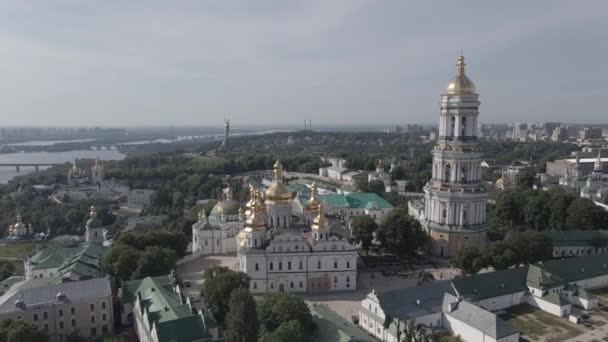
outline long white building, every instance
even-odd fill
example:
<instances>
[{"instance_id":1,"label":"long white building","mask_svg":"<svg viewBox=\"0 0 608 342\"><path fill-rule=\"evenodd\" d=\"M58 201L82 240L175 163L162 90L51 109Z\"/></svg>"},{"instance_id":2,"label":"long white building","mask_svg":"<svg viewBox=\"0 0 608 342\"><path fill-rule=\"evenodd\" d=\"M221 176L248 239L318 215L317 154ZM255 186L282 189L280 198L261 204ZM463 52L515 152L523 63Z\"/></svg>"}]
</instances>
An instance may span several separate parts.
<instances>
[{"instance_id":1,"label":"long white building","mask_svg":"<svg viewBox=\"0 0 608 342\"><path fill-rule=\"evenodd\" d=\"M581 316L572 310L574 306L584 310L595 310L598 306L598 298L587 290L608 287L608 255L600 254L568 259L545 261L541 263L444 281L437 282L431 285L393 290L381 293L371 291L361 303L359 315L361 327L382 341L396 342L397 328L403 329L408 322L413 322L421 331L428 333L437 328L446 329L466 342L488 341L513 342L519 341L520 332L510 324L499 317L503 310L519 305L526 304L555 316L575 322L579 322Z\"/></svg>"}]
</instances>

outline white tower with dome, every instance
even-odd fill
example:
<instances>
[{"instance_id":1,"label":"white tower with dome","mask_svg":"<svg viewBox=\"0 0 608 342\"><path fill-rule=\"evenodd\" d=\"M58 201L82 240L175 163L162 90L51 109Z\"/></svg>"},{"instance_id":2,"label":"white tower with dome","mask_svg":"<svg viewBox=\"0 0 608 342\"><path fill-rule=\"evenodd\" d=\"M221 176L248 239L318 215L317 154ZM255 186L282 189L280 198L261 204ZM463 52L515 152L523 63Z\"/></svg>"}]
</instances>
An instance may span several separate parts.
<instances>
[{"instance_id":1,"label":"white tower with dome","mask_svg":"<svg viewBox=\"0 0 608 342\"><path fill-rule=\"evenodd\" d=\"M458 58L456 76L449 82L445 92L441 97L441 105L438 143L433 150L432 178L424 188L425 195L424 212L419 218L422 225L433 241L433 251L437 256L446 257L454 256L461 247L477 245L484 242L486 237L486 211L487 195L481 179L480 151L478 141L478 110L480 103L473 82L466 76L464 59L462 55Z\"/></svg>"}]
</instances>

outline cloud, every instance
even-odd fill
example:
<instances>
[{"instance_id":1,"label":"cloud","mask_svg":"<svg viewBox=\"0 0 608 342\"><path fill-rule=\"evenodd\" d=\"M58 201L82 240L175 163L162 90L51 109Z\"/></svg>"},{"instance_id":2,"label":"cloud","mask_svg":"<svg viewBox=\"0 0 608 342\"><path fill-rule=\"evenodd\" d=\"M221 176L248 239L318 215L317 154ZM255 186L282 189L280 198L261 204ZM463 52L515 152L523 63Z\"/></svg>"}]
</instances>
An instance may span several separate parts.
<instances>
[{"instance_id":1,"label":"cloud","mask_svg":"<svg viewBox=\"0 0 608 342\"><path fill-rule=\"evenodd\" d=\"M577 53L607 54L608 48L587 44L588 51L567 51L569 41L559 35L582 33L592 26L597 33L608 29L601 16L608 8L603 2L588 2L586 6L566 1L555 1L547 9L545 4L499 4L482 1L466 1L456 6L395 1L349 0L323 1L250 1L105 2L94 6L85 1L0 3L0 72L4 81L0 83L0 101L9 115L0 119L0 124L70 124L87 125L110 124L210 124L229 114L239 124L278 123L299 124L303 116L322 123L358 122L364 124L436 121L438 95L453 72L453 65L458 49L464 48L471 71L482 95L482 119L499 122L507 111L515 117L544 119L558 112L567 119L567 112L553 103L547 83L556 84L550 69L561 67L555 61L561 58L577 59ZM600 103L580 94L571 96L577 108L585 108L587 120L599 120ZM539 72L539 66L521 64L521 56L531 52L543 54L536 46L546 46L546 73ZM607 86L594 81L586 85L591 93ZM565 47L562 57L551 55L557 47ZM507 108L504 104L517 97L518 106ZM608 73L604 68L594 67L600 73ZM538 112L537 108L547 108L547 113ZM586 88L577 91L585 95ZM580 65L583 69L595 66Z\"/></svg>"}]
</instances>

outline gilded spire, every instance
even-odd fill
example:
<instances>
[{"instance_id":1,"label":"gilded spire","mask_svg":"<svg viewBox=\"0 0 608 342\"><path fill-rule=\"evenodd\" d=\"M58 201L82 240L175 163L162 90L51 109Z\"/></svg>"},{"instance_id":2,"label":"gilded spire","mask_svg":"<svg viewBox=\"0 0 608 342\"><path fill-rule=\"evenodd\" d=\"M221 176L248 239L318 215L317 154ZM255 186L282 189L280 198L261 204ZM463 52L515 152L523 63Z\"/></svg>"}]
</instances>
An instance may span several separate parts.
<instances>
[{"instance_id":1,"label":"gilded spire","mask_svg":"<svg viewBox=\"0 0 608 342\"><path fill-rule=\"evenodd\" d=\"M324 233L328 232L329 228L328 227L328 222L326 218L325 217L323 209L323 204L319 203L317 207L317 215L314 219L311 227L313 231L316 231L320 233Z\"/></svg>"},{"instance_id":2,"label":"gilded spire","mask_svg":"<svg viewBox=\"0 0 608 342\"><path fill-rule=\"evenodd\" d=\"M457 66L457 75L464 75L465 73L465 66L464 57L462 54L462 50L461 53L459 57L458 58L456 66Z\"/></svg>"},{"instance_id":3,"label":"gilded spire","mask_svg":"<svg viewBox=\"0 0 608 342\"><path fill-rule=\"evenodd\" d=\"M204 208L200 210L198 217L198 221L201 222L206 222L207 218L207 216Z\"/></svg>"},{"instance_id":4,"label":"gilded spire","mask_svg":"<svg viewBox=\"0 0 608 342\"><path fill-rule=\"evenodd\" d=\"M318 208L319 203L320 205L320 201L317 196L318 192L318 188L315 180L312 184L311 187L311 195L310 199L306 202L305 209L308 213L315 213Z\"/></svg>"}]
</instances>

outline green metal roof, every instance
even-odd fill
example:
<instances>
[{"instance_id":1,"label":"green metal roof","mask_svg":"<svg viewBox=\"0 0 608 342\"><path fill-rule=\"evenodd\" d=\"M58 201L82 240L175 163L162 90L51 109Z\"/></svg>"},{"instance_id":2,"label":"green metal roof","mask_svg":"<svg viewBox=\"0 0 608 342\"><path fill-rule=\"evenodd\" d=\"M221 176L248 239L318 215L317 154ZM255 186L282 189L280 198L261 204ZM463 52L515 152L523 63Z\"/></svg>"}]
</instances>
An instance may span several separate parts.
<instances>
[{"instance_id":1,"label":"green metal roof","mask_svg":"<svg viewBox=\"0 0 608 342\"><path fill-rule=\"evenodd\" d=\"M527 284L539 288L550 288L565 285L576 281L600 276L608 274L608 255L604 254L598 254L568 259L558 260L551 260L538 263L530 266L527 276Z\"/></svg>"},{"instance_id":2,"label":"green metal roof","mask_svg":"<svg viewBox=\"0 0 608 342\"><path fill-rule=\"evenodd\" d=\"M375 193L365 193L355 192L347 195L346 197L351 207L356 208L370 208L372 204L376 204L377 208L384 209L391 209L394 207L380 196Z\"/></svg>"},{"instance_id":3,"label":"green metal roof","mask_svg":"<svg viewBox=\"0 0 608 342\"><path fill-rule=\"evenodd\" d=\"M171 277L167 276L149 277L123 283L123 302L128 303L134 303L137 299L137 293L141 293L142 303L147 309L148 315L148 319L155 324L158 335L160 341L184 342L199 341L210 341L211 339L207 329L213 327L216 323L211 320L208 321L199 315L193 313L187 304L182 304L178 294L174 292Z\"/></svg>"},{"instance_id":4,"label":"green metal roof","mask_svg":"<svg viewBox=\"0 0 608 342\"><path fill-rule=\"evenodd\" d=\"M324 342L328 341L343 342L359 341L362 342L372 342L376 340L358 327L343 318L324 305L313 305L311 311L316 327L313 338L313 342Z\"/></svg>"},{"instance_id":5,"label":"green metal roof","mask_svg":"<svg viewBox=\"0 0 608 342\"><path fill-rule=\"evenodd\" d=\"M466 277L453 279L452 284L459 295L475 301L499 296L512 293L527 291L526 282L526 275L528 272L528 267L521 267L479 274Z\"/></svg>"},{"instance_id":6,"label":"green metal roof","mask_svg":"<svg viewBox=\"0 0 608 342\"><path fill-rule=\"evenodd\" d=\"M375 206L380 209L392 209L393 207L390 203L375 193L365 193L355 192L347 195L339 194L330 194L318 195L319 200L331 207L338 208L348 208L369 209ZM297 197L301 204L307 203L309 196L301 195Z\"/></svg>"},{"instance_id":7,"label":"green metal roof","mask_svg":"<svg viewBox=\"0 0 608 342\"><path fill-rule=\"evenodd\" d=\"M596 243L600 242L603 240L608 242L608 230L570 230L568 231L552 231L544 233L550 237L553 242L553 247L566 246L592 246Z\"/></svg>"},{"instance_id":8,"label":"green metal roof","mask_svg":"<svg viewBox=\"0 0 608 342\"><path fill-rule=\"evenodd\" d=\"M35 270L39 270L51 268L58 268L58 274L62 275L68 272L72 272L76 273L82 277L102 275L100 261L108 248L96 243L88 242L84 242L78 244L66 246L61 245L57 246L51 246L37 253L31 258L32 268Z\"/></svg>"}]
</instances>

